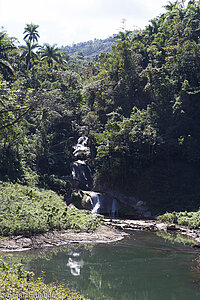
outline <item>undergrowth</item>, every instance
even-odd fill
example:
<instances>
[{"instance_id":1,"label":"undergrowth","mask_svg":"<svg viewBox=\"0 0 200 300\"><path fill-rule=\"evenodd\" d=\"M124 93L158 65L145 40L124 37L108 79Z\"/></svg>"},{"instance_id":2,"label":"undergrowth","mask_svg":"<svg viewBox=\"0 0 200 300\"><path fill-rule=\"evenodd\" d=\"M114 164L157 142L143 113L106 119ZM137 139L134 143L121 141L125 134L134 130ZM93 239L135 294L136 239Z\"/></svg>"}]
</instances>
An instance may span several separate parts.
<instances>
[{"instance_id":1,"label":"undergrowth","mask_svg":"<svg viewBox=\"0 0 200 300\"><path fill-rule=\"evenodd\" d=\"M25 271L22 264L18 264L12 267L8 266L5 262L1 260L0 263L0 300L9 299L15 300L36 299L51 300L55 299L60 300L87 300L77 292L73 292L66 288L61 285L53 284L45 284L41 278L34 279L34 273Z\"/></svg>"},{"instance_id":2,"label":"undergrowth","mask_svg":"<svg viewBox=\"0 0 200 300\"><path fill-rule=\"evenodd\" d=\"M177 224L183 226L187 226L192 229L200 229L200 208L198 211L194 212L186 212L188 211L182 212L174 212L170 213L166 212L166 213L158 217L158 220L164 222Z\"/></svg>"},{"instance_id":3,"label":"undergrowth","mask_svg":"<svg viewBox=\"0 0 200 300\"><path fill-rule=\"evenodd\" d=\"M74 229L72 230L86 231L95 230L100 223L100 217L89 214L85 214L84 212L77 209L73 209L69 210L63 199L54 192L49 190L40 190L37 188L33 188L15 183L0 182L0 235L5 236L22 234L23 235L28 235L38 233L43 233L51 230Z\"/></svg>"}]
</instances>

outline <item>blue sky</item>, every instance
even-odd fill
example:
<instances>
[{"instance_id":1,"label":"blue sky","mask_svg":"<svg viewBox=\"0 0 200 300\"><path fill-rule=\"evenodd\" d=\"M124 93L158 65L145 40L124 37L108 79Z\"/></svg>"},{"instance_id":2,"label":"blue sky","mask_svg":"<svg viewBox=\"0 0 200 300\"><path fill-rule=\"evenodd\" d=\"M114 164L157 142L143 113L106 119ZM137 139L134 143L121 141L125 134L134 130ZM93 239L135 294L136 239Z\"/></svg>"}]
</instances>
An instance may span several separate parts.
<instances>
[{"instance_id":1,"label":"blue sky","mask_svg":"<svg viewBox=\"0 0 200 300\"><path fill-rule=\"evenodd\" d=\"M60 46L90 40L96 38L105 38L117 32L121 25L122 19L127 19L126 28L131 30L135 27L143 28L147 25L149 20L164 12L163 5L168 4L168 0L36 0L32 1L26 0L0 0L0 28L2 25L9 35L17 37L21 44L23 40L23 33L25 25L32 22L39 25L39 29L40 36L39 43L42 44L46 42Z\"/></svg>"}]
</instances>

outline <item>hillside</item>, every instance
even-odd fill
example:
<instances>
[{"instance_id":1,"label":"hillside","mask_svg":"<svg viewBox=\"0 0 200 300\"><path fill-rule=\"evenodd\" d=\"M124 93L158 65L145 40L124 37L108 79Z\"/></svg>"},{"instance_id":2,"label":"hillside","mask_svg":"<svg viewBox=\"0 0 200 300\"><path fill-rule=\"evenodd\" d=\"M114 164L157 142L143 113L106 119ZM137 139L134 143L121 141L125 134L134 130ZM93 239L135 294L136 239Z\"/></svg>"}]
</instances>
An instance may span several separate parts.
<instances>
[{"instance_id":1,"label":"hillside","mask_svg":"<svg viewBox=\"0 0 200 300\"><path fill-rule=\"evenodd\" d=\"M59 49L55 46L47 44L40 48L32 42L24 41L24 47L15 46L7 34L1 32L0 38L0 180L20 183L24 185L35 186L53 190L64 197L64 201L70 201L72 193L81 186L78 178L72 178L73 151L79 137L87 136L91 154L84 159L93 171L94 187L97 191L116 191L146 202L155 215L169 211L197 210L199 206L200 192L200 117L200 1L191 1L185 6L181 0L167 5L163 14L151 20L145 29L134 34L126 30L120 31L116 37L116 44L111 37L105 41L97 40ZM87 56L103 52L92 62L82 61L80 51ZM70 55L63 52L64 48Z\"/></svg>"},{"instance_id":2,"label":"hillside","mask_svg":"<svg viewBox=\"0 0 200 300\"><path fill-rule=\"evenodd\" d=\"M85 42L82 42L74 44L71 46L62 46L61 49L63 51L69 55L72 56L82 55L85 56L95 56L100 54L104 52L110 52L111 50L112 45L116 42L115 41L113 37L110 37L106 39L96 39Z\"/></svg>"}]
</instances>

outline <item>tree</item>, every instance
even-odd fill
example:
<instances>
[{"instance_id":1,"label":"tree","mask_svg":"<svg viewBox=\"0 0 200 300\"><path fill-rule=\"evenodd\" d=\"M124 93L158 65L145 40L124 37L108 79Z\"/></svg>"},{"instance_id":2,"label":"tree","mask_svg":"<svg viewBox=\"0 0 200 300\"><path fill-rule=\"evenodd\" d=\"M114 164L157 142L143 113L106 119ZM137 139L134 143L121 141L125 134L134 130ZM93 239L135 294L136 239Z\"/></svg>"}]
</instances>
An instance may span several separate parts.
<instances>
[{"instance_id":1,"label":"tree","mask_svg":"<svg viewBox=\"0 0 200 300\"><path fill-rule=\"evenodd\" d=\"M26 26L24 31L25 37L24 35L24 40L27 40L31 42L37 42L39 37L40 37L39 33L38 33L37 29L39 26L40 25L36 25L32 23L30 24L26 24Z\"/></svg>"},{"instance_id":2,"label":"tree","mask_svg":"<svg viewBox=\"0 0 200 300\"><path fill-rule=\"evenodd\" d=\"M170 2L166 3L168 4L163 7L167 10L167 16L169 12L170 13L171 13L176 5L177 5L178 1L173 2L175 3L168 1Z\"/></svg>"},{"instance_id":3,"label":"tree","mask_svg":"<svg viewBox=\"0 0 200 300\"><path fill-rule=\"evenodd\" d=\"M114 35L114 38L118 41L129 41L130 39L130 37L132 33L132 31L131 31L125 30L127 31L120 31L118 34Z\"/></svg>"},{"instance_id":4,"label":"tree","mask_svg":"<svg viewBox=\"0 0 200 300\"><path fill-rule=\"evenodd\" d=\"M25 46L21 46L22 52L23 50L21 57L25 59L26 64L27 68L26 76L28 77L28 73L30 68L31 68L31 62L32 62L36 59L38 58L37 52L36 54L34 51L37 47L38 49L38 44L32 44L29 40L24 42L26 42L26 45Z\"/></svg>"},{"instance_id":5,"label":"tree","mask_svg":"<svg viewBox=\"0 0 200 300\"><path fill-rule=\"evenodd\" d=\"M8 74L12 76L14 76L14 71L11 65L9 64L8 57L7 53L10 51L14 50L15 48L10 41L7 36L6 33L2 32L0 34L0 72L2 72L4 74Z\"/></svg>"},{"instance_id":6,"label":"tree","mask_svg":"<svg viewBox=\"0 0 200 300\"><path fill-rule=\"evenodd\" d=\"M62 64L64 60L63 59L61 52L61 51L57 46L56 48L56 44L52 45L50 45L47 43L42 47L41 52L41 60L43 60L47 61L49 68L52 68L53 66L54 61L58 63L58 64Z\"/></svg>"},{"instance_id":7,"label":"tree","mask_svg":"<svg viewBox=\"0 0 200 300\"><path fill-rule=\"evenodd\" d=\"M149 31L149 35L152 35L157 33L158 31L158 27L159 27L157 19L153 19L149 21L151 24L150 23L148 27Z\"/></svg>"}]
</instances>

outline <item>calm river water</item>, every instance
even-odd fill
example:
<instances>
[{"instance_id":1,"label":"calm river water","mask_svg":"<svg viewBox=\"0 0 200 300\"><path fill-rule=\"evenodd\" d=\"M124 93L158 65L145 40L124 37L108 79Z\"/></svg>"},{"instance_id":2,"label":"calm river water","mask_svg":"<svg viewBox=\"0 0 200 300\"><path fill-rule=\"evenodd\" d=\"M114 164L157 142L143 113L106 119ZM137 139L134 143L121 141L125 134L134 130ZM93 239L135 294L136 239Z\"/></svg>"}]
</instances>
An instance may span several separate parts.
<instances>
[{"instance_id":1,"label":"calm river water","mask_svg":"<svg viewBox=\"0 0 200 300\"><path fill-rule=\"evenodd\" d=\"M80 291L84 296L88 295L91 299L128 300L200 300L200 274L193 270L193 261L197 256L198 253L188 246L176 243L173 244L152 233L140 232L135 232L132 236L124 240L114 244L104 245L105 244L67 247L60 247L38 251L32 251L16 254L9 255L7 259L13 262L20 261L25 264L26 269L33 271L36 275L41 276L43 270L45 283L55 281L65 284L71 288Z\"/></svg>"}]
</instances>

